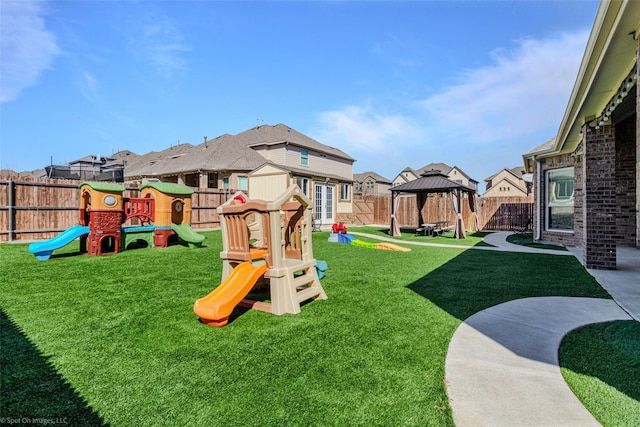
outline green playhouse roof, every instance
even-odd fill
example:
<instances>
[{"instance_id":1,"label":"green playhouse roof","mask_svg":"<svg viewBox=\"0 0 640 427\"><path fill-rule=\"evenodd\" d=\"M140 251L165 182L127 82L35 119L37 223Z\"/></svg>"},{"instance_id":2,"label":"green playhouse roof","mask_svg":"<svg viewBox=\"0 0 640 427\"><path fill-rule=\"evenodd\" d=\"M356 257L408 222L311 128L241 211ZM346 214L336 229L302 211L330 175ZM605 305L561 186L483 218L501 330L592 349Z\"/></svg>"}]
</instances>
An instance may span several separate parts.
<instances>
[{"instance_id":1,"label":"green playhouse roof","mask_svg":"<svg viewBox=\"0 0 640 427\"><path fill-rule=\"evenodd\" d=\"M118 184L105 182L92 182L86 181L79 184L78 189L85 185L89 186L93 189L97 191L110 192L119 192L121 193L125 191L125 187Z\"/></svg>"},{"instance_id":2,"label":"green playhouse roof","mask_svg":"<svg viewBox=\"0 0 640 427\"><path fill-rule=\"evenodd\" d=\"M183 195L190 195L194 193L193 189L187 186L180 184L175 183L159 182L149 182L140 188L141 190L145 188L150 187L155 189L161 192L166 194Z\"/></svg>"}]
</instances>

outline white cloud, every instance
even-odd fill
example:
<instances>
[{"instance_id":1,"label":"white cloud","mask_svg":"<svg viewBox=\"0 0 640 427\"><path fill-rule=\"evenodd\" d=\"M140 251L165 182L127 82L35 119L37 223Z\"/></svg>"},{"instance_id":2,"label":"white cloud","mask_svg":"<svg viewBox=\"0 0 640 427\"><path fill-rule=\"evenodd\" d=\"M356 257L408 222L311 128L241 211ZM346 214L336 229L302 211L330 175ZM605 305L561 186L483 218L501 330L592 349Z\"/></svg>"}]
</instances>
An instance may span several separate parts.
<instances>
[{"instance_id":1,"label":"white cloud","mask_svg":"<svg viewBox=\"0 0 640 427\"><path fill-rule=\"evenodd\" d=\"M45 12L42 1L35 0L7 1L3 0L0 9L0 50L2 51L0 93L0 102L4 103L17 99L25 88L36 85L42 73L51 66L54 60L61 52L56 43L54 35L45 28L44 16Z\"/></svg>"},{"instance_id":2,"label":"white cloud","mask_svg":"<svg viewBox=\"0 0 640 427\"><path fill-rule=\"evenodd\" d=\"M82 79L80 83L80 90L85 98L91 101L95 101L98 96L98 86L99 86L97 81L92 74L85 70L82 75Z\"/></svg>"},{"instance_id":3,"label":"white cloud","mask_svg":"<svg viewBox=\"0 0 640 427\"><path fill-rule=\"evenodd\" d=\"M157 72L166 78L170 78L177 73L186 69L186 60L182 54L190 50L190 47L183 43L183 35L170 19L166 17L160 17L150 20L142 26L142 33L138 39L133 43L133 48L135 53L155 66Z\"/></svg>"},{"instance_id":4,"label":"white cloud","mask_svg":"<svg viewBox=\"0 0 640 427\"><path fill-rule=\"evenodd\" d=\"M488 66L462 71L458 77L459 83L451 85L422 100L409 99L395 105L399 113L380 113L368 103L363 106L352 105L319 114L315 135L319 141L339 147L358 160L356 171L375 170L392 179L405 166L420 167L431 161L443 161L455 164L463 159L467 162L474 162L474 154L481 146L485 157L494 158L495 164L468 165L469 169L475 169L478 176L488 176L504 167L513 167L522 160L517 156L504 159L504 147L509 146L513 152L524 153L555 134L567 104L588 36L586 31L544 40L526 39L518 41L514 50L499 49L491 53Z\"/></svg>"},{"instance_id":5,"label":"white cloud","mask_svg":"<svg viewBox=\"0 0 640 427\"><path fill-rule=\"evenodd\" d=\"M513 51L501 49L491 53L492 64L461 73L461 83L444 88L438 93L418 103L427 115L434 137L449 139L465 139L471 143L485 144L501 140L513 140L543 129L555 131L560 122L576 77L588 33L565 34L556 39L542 40L526 39L519 42Z\"/></svg>"}]
</instances>

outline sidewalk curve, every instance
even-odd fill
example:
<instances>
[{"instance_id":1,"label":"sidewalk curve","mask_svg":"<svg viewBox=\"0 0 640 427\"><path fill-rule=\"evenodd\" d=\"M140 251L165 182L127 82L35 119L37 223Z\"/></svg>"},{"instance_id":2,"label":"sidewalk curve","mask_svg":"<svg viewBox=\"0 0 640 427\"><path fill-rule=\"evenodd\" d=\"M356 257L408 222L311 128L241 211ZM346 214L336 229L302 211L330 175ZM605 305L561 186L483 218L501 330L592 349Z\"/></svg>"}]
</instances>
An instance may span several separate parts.
<instances>
[{"instance_id":1,"label":"sidewalk curve","mask_svg":"<svg viewBox=\"0 0 640 427\"><path fill-rule=\"evenodd\" d=\"M560 297L539 297L515 300L498 305L479 312L466 319L455 332L448 349L445 366L445 380L456 426L573 426L580 427L600 425L573 394L561 375L558 358L558 349L563 337L572 330L584 325L614 320L631 320L630 316L612 300L592 298Z\"/></svg>"}]
</instances>

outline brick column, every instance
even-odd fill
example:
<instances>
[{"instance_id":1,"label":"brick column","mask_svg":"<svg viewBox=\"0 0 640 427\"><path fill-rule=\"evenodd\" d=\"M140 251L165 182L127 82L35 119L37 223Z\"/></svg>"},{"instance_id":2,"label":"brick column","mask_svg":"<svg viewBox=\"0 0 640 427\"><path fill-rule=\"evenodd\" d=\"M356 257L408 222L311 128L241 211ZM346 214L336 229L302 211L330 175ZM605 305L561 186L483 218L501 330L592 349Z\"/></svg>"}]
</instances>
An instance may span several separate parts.
<instances>
[{"instance_id":1,"label":"brick column","mask_svg":"<svg viewBox=\"0 0 640 427\"><path fill-rule=\"evenodd\" d=\"M587 268L604 269L616 269L616 201L615 162L616 158L615 145L615 129L613 125L604 125L598 129L585 126L586 132L584 143L583 168L583 185L584 197L583 201L584 231L583 245L584 255L584 263Z\"/></svg>"},{"instance_id":2,"label":"brick column","mask_svg":"<svg viewBox=\"0 0 640 427\"><path fill-rule=\"evenodd\" d=\"M640 90L638 90L640 79L640 38L637 49L636 62L637 62L636 73L636 137L635 141L636 145L636 247L640 249Z\"/></svg>"}]
</instances>

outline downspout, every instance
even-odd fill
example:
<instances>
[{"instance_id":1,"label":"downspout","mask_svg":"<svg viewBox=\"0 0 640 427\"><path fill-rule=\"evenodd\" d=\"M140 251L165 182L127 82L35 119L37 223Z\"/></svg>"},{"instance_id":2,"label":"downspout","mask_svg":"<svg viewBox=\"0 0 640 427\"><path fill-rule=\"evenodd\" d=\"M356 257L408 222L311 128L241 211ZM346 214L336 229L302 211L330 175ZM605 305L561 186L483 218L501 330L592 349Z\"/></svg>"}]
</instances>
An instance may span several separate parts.
<instances>
[{"instance_id":1,"label":"downspout","mask_svg":"<svg viewBox=\"0 0 640 427\"><path fill-rule=\"evenodd\" d=\"M536 163L536 194L535 199L537 203L536 206L537 215L536 216L536 230L535 241L539 241L541 238L541 207L542 205L540 197L541 197L541 164L536 155L532 157Z\"/></svg>"}]
</instances>

